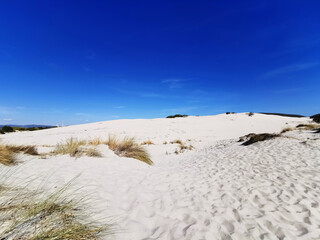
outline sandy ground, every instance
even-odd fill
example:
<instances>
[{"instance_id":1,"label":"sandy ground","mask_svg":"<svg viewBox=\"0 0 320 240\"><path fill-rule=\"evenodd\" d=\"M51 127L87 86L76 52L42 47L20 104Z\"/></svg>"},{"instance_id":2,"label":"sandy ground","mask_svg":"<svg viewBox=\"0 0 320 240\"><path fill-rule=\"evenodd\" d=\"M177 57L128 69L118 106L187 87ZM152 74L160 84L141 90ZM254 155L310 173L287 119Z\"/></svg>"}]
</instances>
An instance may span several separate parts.
<instances>
[{"instance_id":1,"label":"sandy ground","mask_svg":"<svg viewBox=\"0 0 320 240\"><path fill-rule=\"evenodd\" d=\"M12 133L1 136L2 142L20 144L53 145L70 137L89 140L98 137L106 139L109 134L134 137L140 142L151 139L156 145L145 146L151 154L154 165L150 166L134 159L118 157L104 145L97 146L103 155L101 158L57 156L41 159L37 157L21 156L22 164L10 168L11 174L9 181L11 184L28 182L29 188L41 185L49 190L63 185L75 177L74 185L83 196L90 200L86 210L92 214L94 218L111 218L117 225L116 239L193 239L197 240L206 239L320 239L320 135L307 131L294 131L285 133L282 137L244 147L237 141L240 136L250 133L279 132L284 128L311 121L306 118L291 118L256 114L251 117L244 114L191 117L179 119L123 120L104 122L31 132ZM180 138L186 145L192 145L196 148L175 155L178 144L162 144ZM48 151L51 147L39 147L39 150Z\"/></svg>"}]
</instances>

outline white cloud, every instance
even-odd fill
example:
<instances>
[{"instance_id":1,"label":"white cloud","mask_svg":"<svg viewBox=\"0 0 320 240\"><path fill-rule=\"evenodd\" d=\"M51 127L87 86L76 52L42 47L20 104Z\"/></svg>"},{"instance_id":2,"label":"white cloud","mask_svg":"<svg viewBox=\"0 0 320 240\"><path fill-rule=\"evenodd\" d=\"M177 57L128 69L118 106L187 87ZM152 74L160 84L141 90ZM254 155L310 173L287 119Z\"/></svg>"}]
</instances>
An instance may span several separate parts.
<instances>
[{"instance_id":1,"label":"white cloud","mask_svg":"<svg viewBox=\"0 0 320 240\"><path fill-rule=\"evenodd\" d=\"M274 76L286 73L295 72L311 68L320 64L320 62L309 62L307 63L303 63L291 65L283 67L276 69L273 70L266 73L261 77L266 78L274 77Z\"/></svg>"},{"instance_id":2,"label":"white cloud","mask_svg":"<svg viewBox=\"0 0 320 240\"><path fill-rule=\"evenodd\" d=\"M169 88L172 89L177 89L182 88L182 82L186 80L180 79L166 79L161 82L167 84L168 84Z\"/></svg>"},{"instance_id":3,"label":"white cloud","mask_svg":"<svg viewBox=\"0 0 320 240\"><path fill-rule=\"evenodd\" d=\"M10 118L4 118L3 121L7 121L8 122L14 120Z\"/></svg>"}]
</instances>

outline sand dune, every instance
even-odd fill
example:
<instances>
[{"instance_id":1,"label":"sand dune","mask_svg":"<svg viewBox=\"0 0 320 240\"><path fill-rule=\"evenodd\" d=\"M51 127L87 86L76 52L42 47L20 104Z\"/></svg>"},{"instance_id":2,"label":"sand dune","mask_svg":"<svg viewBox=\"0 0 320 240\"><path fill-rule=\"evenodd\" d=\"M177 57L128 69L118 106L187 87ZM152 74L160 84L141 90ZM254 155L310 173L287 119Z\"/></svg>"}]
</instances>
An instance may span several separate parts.
<instances>
[{"instance_id":1,"label":"sand dune","mask_svg":"<svg viewBox=\"0 0 320 240\"><path fill-rule=\"evenodd\" d=\"M244 114L210 116L206 117L191 117L179 119L121 120L73 126L34 132L26 132L7 134L1 137L3 142L19 144L51 145L70 137L76 137L80 139L106 138L110 133L118 135L135 137L140 142L151 139L156 145L145 146L151 154L154 165L150 166L134 159L119 157L103 145L97 146L104 157L100 158L57 156L52 156L45 159L27 156L20 157L23 163L13 168L11 182L20 182L26 179L34 178L32 185L36 186L45 181L44 189L62 185L81 173L75 181L75 187L82 187L79 191L93 201L87 210L97 218L113 217L117 225L116 239L209 239L320 239L320 135L307 131L294 131L286 133L281 137L247 146L243 146L237 141L240 136L250 133L280 132L283 128L309 122L308 118L291 118L256 114L251 117ZM187 144L193 145L195 149L175 154L178 144L163 144L164 140L168 142L176 139L180 139Z\"/></svg>"}]
</instances>

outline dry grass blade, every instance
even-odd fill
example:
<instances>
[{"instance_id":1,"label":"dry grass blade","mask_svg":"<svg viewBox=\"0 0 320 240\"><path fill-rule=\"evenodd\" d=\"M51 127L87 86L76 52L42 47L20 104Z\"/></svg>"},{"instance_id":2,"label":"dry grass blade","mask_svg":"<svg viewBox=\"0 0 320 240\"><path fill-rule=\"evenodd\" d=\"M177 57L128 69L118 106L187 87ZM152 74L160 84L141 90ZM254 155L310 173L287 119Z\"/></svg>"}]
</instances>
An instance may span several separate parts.
<instances>
[{"instance_id":1,"label":"dry grass blade","mask_svg":"<svg viewBox=\"0 0 320 240\"><path fill-rule=\"evenodd\" d=\"M149 154L147 152L142 146L135 142L134 138L124 138L124 139L120 141L114 136L109 136L109 138L107 144L111 150L113 150L117 155L132 158L134 158L144 162L150 165L154 164L153 163L150 158Z\"/></svg>"}]
</instances>

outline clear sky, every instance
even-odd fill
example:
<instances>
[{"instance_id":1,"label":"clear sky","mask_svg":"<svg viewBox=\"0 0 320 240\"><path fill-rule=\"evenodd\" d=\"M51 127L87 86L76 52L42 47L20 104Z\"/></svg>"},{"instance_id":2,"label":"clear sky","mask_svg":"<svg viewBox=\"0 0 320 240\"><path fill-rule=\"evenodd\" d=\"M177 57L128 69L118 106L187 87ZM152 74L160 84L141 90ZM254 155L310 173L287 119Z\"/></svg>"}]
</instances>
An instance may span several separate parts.
<instances>
[{"instance_id":1,"label":"clear sky","mask_svg":"<svg viewBox=\"0 0 320 240\"><path fill-rule=\"evenodd\" d=\"M173 0L112 0L73 0L0 0L0 124L54 124L58 123L73 124L127 118L159 118L171 114L212 115L229 111L277 112L310 115L320 112L320 1L314 0L265 0L236 0L232 1L218 0L205 1Z\"/></svg>"}]
</instances>

